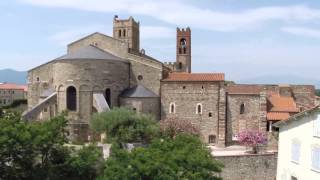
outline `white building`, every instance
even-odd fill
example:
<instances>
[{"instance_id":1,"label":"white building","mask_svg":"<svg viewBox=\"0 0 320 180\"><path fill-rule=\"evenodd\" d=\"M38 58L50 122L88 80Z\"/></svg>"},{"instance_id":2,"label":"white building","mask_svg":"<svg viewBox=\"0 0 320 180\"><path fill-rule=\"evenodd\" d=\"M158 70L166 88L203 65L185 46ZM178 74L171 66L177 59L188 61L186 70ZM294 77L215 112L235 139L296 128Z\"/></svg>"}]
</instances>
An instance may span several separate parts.
<instances>
[{"instance_id":1,"label":"white building","mask_svg":"<svg viewBox=\"0 0 320 180\"><path fill-rule=\"evenodd\" d=\"M302 112L290 117L289 119L274 124L274 126L279 128L279 146L278 155L277 176L277 180L320 180L320 107L318 106L309 110Z\"/></svg>"}]
</instances>

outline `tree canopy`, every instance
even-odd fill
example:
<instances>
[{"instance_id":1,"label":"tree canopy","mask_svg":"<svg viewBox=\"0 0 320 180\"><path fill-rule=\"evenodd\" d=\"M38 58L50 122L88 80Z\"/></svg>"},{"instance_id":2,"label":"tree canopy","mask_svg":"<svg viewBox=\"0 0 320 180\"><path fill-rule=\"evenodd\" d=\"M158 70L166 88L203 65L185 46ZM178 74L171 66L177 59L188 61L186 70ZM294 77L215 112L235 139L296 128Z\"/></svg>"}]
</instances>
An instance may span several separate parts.
<instances>
[{"instance_id":1,"label":"tree canopy","mask_svg":"<svg viewBox=\"0 0 320 180\"><path fill-rule=\"evenodd\" d=\"M213 159L208 148L202 144L202 142L196 136L185 134L179 134L173 139L168 137L166 138L158 138L152 141L152 142L148 147L142 148L136 148L129 152L118 147L113 147L111 156L109 158L106 163L106 167L103 175L99 179L131 179L152 180L150 179L158 180L185 179L213 180L222 179L217 176L217 172L221 172L223 165Z\"/></svg>"},{"instance_id":2,"label":"tree canopy","mask_svg":"<svg viewBox=\"0 0 320 180\"><path fill-rule=\"evenodd\" d=\"M159 134L159 127L157 123L152 116L144 114L137 113L131 110L124 108L116 108L110 111L98 114L95 114L90 122L90 126L95 132L102 133L106 133L108 142L130 143L131 142L148 142Z\"/></svg>"},{"instance_id":3,"label":"tree canopy","mask_svg":"<svg viewBox=\"0 0 320 180\"><path fill-rule=\"evenodd\" d=\"M16 113L8 112L3 115L0 119L0 179L95 179L98 171L97 166L101 157L101 152L95 147L85 147L78 151L63 146L66 142L65 129L67 122L63 115L44 122L36 122L28 123L20 120L20 116Z\"/></svg>"}]
</instances>

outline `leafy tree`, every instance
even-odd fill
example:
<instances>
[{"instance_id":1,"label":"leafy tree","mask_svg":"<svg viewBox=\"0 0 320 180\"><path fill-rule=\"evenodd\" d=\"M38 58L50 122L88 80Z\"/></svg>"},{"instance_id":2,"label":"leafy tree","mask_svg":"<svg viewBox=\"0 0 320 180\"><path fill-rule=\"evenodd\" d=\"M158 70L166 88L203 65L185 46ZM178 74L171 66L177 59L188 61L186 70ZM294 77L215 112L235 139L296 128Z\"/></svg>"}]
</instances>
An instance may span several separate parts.
<instances>
[{"instance_id":1,"label":"leafy tree","mask_svg":"<svg viewBox=\"0 0 320 180\"><path fill-rule=\"evenodd\" d=\"M161 120L159 124L160 125L161 133L166 136L168 136L172 138L176 137L178 134L183 133L191 134L196 136L200 136L200 128L194 125L189 121L175 118L168 118L170 119Z\"/></svg>"},{"instance_id":2,"label":"leafy tree","mask_svg":"<svg viewBox=\"0 0 320 180\"><path fill-rule=\"evenodd\" d=\"M96 147L85 147L80 150L74 150L62 145L66 143L65 130L67 123L63 115L44 122L33 122L29 123L22 121L18 113L6 112L0 119L0 179L52 179L95 179L101 167L101 162L98 160L101 159L101 151Z\"/></svg>"},{"instance_id":3,"label":"leafy tree","mask_svg":"<svg viewBox=\"0 0 320 180\"><path fill-rule=\"evenodd\" d=\"M152 180L189 179L198 179L211 180L222 179L217 176L217 172L221 172L223 165L213 159L207 147L202 144L198 137L186 134L178 134L175 139L169 138L160 138L153 140L149 147L145 148L136 148L129 152L120 148L117 146L113 146L111 155L106 162L106 167L103 175L98 178L100 179L122 179L127 180L131 179Z\"/></svg>"},{"instance_id":4,"label":"leafy tree","mask_svg":"<svg viewBox=\"0 0 320 180\"><path fill-rule=\"evenodd\" d=\"M152 116L143 114L139 114L131 110L124 108L115 108L110 111L98 114L95 114L90 122L90 126L95 132L102 133L106 133L108 142L116 142L120 143L125 142L149 142L153 138L158 136L159 132L159 128L156 122Z\"/></svg>"},{"instance_id":5,"label":"leafy tree","mask_svg":"<svg viewBox=\"0 0 320 180\"><path fill-rule=\"evenodd\" d=\"M247 146L249 146L253 148L253 153L257 154L257 147L258 145L262 145L267 143L267 138L265 133L252 131L243 131L238 134L238 140L240 144Z\"/></svg>"}]
</instances>

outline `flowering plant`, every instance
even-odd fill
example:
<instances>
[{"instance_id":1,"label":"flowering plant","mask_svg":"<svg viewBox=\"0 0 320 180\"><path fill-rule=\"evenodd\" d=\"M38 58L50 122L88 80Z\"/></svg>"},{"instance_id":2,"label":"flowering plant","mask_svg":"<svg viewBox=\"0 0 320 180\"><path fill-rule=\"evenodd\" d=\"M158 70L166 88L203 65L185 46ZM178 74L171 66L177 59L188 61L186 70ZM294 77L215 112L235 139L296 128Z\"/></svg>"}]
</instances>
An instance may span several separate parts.
<instances>
[{"instance_id":1,"label":"flowering plant","mask_svg":"<svg viewBox=\"0 0 320 180\"><path fill-rule=\"evenodd\" d=\"M258 145L262 145L267 143L267 138L265 133L254 131L243 131L238 134L238 140L240 144L252 147L255 154L256 152L257 154L257 147Z\"/></svg>"}]
</instances>

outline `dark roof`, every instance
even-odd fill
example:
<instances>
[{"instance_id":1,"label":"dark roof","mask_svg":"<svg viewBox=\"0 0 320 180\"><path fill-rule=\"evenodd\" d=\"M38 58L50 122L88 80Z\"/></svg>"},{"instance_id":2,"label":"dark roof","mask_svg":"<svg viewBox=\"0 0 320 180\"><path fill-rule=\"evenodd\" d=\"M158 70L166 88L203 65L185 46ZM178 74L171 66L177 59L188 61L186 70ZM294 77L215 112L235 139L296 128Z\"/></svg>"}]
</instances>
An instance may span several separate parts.
<instances>
[{"instance_id":1,"label":"dark roof","mask_svg":"<svg viewBox=\"0 0 320 180\"><path fill-rule=\"evenodd\" d=\"M120 96L121 97L135 98L150 97L159 97L158 95L153 92L142 85L138 85L131 88L127 88L129 89L124 90Z\"/></svg>"},{"instance_id":2,"label":"dark roof","mask_svg":"<svg viewBox=\"0 0 320 180\"><path fill-rule=\"evenodd\" d=\"M119 61L128 62L128 61L114 55L110 53L100 49L94 46L91 45L89 46L82 47L73 52L70 52L65 55L60 57L54 60L75 60L86 59L105 60L114 60Z\"/></svg>"},{"instance_id":3,"label":"dark roof","mask_svg":"<svg viewBox=\"0 0 320 180\"><path fill-rule=\"evenodd\" d=\"M282 127L282 126L287 124L293 121L299 120L306 116L311 114L312 113L318 111L318 112L320 111L319 107L320 109L319 105L315 106L314 107L307 110L301 112L289 117L288 119L280 121L272 125L275 127Z\"/></svg>"}]
</instances>

